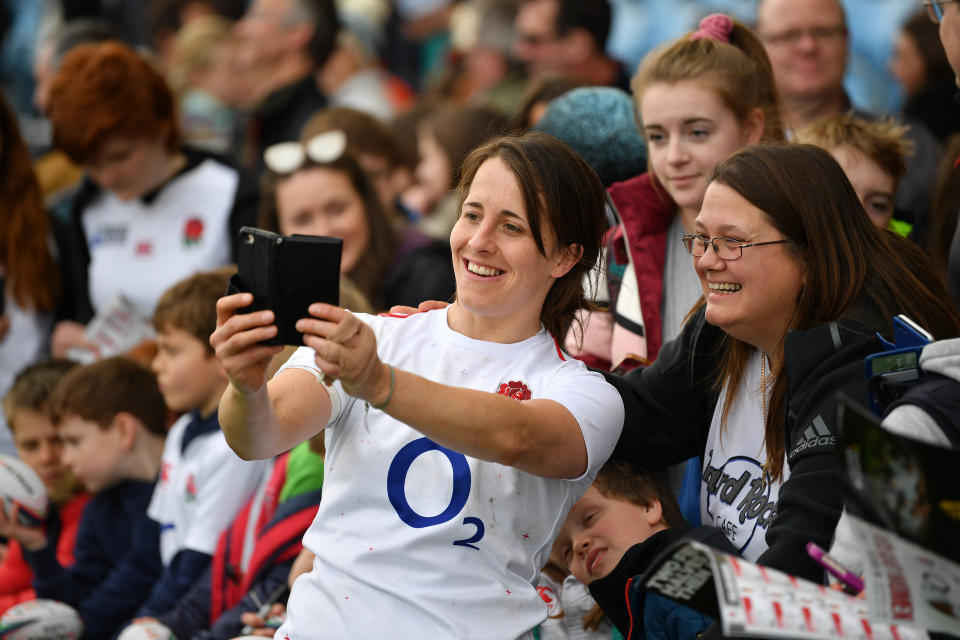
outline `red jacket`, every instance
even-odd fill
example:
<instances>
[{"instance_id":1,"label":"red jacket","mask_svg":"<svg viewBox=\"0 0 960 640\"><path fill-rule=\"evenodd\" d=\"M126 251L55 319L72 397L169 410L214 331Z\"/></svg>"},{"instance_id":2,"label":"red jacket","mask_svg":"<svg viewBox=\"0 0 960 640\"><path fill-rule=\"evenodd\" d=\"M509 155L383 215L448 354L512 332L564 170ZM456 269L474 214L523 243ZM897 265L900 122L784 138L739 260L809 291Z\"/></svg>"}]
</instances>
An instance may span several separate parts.
<instances>
[{"instance_id":1,"label":"red jacket","mask_svg":"<svg viewBox=\"0 0 960 640\"><path fill-rule=\"evenodd\" d=\"M649 172L612 185L608 192L622 223L609 234L607 277L611 313L600 319L592 314L586 329L582 349L577 351L568 339L567 347L580 359L595 367L608 369L620 365L625 357L633 356L638 360L631 365L624 363L626 369L633 368L644 361L649 362L655 359L662 344L661 310L667 233L677 207L664 189L655 187Z\"/></svg>"},{"instance_id":2,"label":"red jacket","mask_svg":"<svg viewBox=\"0 0 960 640\"><path fill-rule=\"evenodd\" d=\"M0 566L0 615L15 604L37 598L32 586L33 575L31 568L24 559L22 548L15 540L10 540L7 547L7 552ZM62 527L57 546L57 558L63 566L71 566L74 561L73 552L74 542L83 511L89 499L89 494L82 493L76 495L60 508L60 516Z\"/></svg>"}]
</instances>

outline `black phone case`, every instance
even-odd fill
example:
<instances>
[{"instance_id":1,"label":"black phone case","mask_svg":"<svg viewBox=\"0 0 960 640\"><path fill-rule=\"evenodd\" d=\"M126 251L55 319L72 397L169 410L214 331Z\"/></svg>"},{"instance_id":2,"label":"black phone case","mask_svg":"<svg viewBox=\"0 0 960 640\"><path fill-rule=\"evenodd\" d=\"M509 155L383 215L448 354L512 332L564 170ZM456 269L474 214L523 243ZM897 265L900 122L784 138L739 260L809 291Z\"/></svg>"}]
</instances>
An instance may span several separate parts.
<instances>
[{"instance_id":1,"label":"black phone case","mask_svg":"<svg viewBox=\"0 0 960 640\"><path fill-rule=\"evenodd\" d=\"M239 311L245 313L268 309L274 311L278 334L272 339L262 342L269 345L301 345L303 335L294 328L296 321L309 315L307 310L310 304L317 302L339 305L340 265L343 241L338 238L302 235L285 236L251 227L243 227L240 231L238 254L238 271L231 279L228 293L249 292L255 296L253 304Z\"/></svg>"}]
</instances>

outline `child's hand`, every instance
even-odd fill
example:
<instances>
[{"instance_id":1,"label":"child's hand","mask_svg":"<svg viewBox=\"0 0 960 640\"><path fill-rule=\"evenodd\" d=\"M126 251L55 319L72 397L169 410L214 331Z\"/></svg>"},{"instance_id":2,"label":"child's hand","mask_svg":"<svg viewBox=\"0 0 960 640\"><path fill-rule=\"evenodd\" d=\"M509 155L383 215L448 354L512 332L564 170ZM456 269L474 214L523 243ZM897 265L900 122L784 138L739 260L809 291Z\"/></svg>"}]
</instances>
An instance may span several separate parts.
<instances>
[{"instance_id":1,"label":"child's hand","mask_svg":"<svg viewBox=\"0 0 960 640\"><path fill-rule=\"evenodd\" d=\"M221 298L217 301L217 326L209 340L231 383L239 392L249 395L261 389L266 381L266 374L272 358L277 353L282 350L282 346L266 346L257 343L276 335L277 327L273 324L274 316L273 311L264 311L242 314L236 313L238 309L249 306L254 301L251 293L239 293Z\"/></svg>"},{"instance_id":2,"label":"child's hand","mask_svg":"<svg viewBox=\"0 0 960 640\"><path fill-rule=\"evenodd\" d=\"M273 638L277 628L285 616L285 605L276 602L271 608L265 619L253 612L242 613L241 620L245 626L244 629L245 635L252 635Z\"/></svg>"},{"instance_id":3,"label":"child's hand","mask_svg":"<svg viewBox=\"0 0 960 640\"><path fill-rule=\"evenodd\" d=\"M47 544L47 537L42 527L31 527L24 525L18 520L20 506L14 505L9 515L0 506L0 536L15 540L25 549L29 551L37 551L44 548Z\"/></svg>"}]
</instances>

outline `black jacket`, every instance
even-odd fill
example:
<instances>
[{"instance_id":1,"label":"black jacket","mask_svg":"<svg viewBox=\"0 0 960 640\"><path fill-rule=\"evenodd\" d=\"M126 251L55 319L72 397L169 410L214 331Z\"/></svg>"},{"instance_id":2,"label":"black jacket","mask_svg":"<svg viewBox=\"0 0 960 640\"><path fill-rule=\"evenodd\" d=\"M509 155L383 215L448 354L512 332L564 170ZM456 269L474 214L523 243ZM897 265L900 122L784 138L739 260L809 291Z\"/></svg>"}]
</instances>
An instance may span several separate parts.
<instances>
[{"instance_id":1,"label":"black jacket","mask_svg":"<svg viewBox=\"0 0 960 640\"><path fill-rule=\"evenodd\" d=\"M775 515L765 534L769 547L757 562L819 583L823 580L823 570L806 555L805 546L808 540L828 549L843 505L835 437L836 397L838 390L866 406L867 392L863 360L868 354L883 350L875 332L891 333L891 320L882 318L873 308L863 304L849 317L808 330L789 332L784 343L787 381L787 411L783 418L789 477L780 488ZM620 390L625 406L624 430L612 457L647 466L664 466L704 454L712 416L719 396L716 381L725 333L706 322L702 308L686 325L679 337L665 345L652 365L620 377L609 373L606 378Z\"/></svg>"},{"instance_id":2,"label":"black jacket","mask_svg":"<svg viewBox=\"0 0 960 640\"><path fill-rule=\"evenodd\" d=\"M694 528L684 524L656 533L646 540L628 549L619 563L608 575L592 582L588 585L590 593L620 632L627 638L631 628L643 628L642 620L634 619L632 625L629 605L635 612L635 616L644 613L628 601L633 592L627 593L627 582L632 578L639 579L662 553L682 539L696 540L732 555L737 555L736 551L721 531L714 527L703 526Z\"/></svg>"}]
</instances>

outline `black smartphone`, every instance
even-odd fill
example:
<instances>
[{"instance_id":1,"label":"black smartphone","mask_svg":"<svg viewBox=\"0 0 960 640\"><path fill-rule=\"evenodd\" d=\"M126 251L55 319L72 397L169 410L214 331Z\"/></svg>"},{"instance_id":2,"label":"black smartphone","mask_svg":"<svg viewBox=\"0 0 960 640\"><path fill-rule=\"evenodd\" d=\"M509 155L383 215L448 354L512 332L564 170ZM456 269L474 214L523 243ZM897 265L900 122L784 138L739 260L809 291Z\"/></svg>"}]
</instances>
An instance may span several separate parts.
<instances>
[{"instance_id":1,"label":"black smartphone","mask_svg":"<svg viewBox=\"0 0 960 640\"><path fill-rule=\"evenodd\" d=\"M263 342L272 345L302 345L302 334L294 327L298 319L308 317L308 305L317 302L339 304L340 265L343 241L338 238L303 235L286 236L251 227L243 227L240 231L238 254L238 272L232 277L229 292L248 292L254 295L254 303L239 312L246 313L268 309L275 313L278 332L274 338Z\"/></svg>"}]
</instances>

